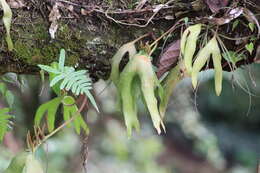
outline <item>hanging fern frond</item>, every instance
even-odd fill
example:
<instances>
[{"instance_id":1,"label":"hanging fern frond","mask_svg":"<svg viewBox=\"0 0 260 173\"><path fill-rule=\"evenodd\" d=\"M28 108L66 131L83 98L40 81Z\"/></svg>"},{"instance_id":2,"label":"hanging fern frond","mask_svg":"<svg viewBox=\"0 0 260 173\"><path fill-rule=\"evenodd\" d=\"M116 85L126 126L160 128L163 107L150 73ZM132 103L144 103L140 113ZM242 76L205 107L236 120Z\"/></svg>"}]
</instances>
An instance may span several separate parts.
<instances>
[{"instance_id":1,"label":"hanging fern frond","mask_svg":"<svg viewBox=\"0 0 260 173\"><path fill-rule=\"evenodd\" d=\"M63 102L63 111L64 120L67 121L68 121L75 116L74 121L73 119L73 124L75 129L78 134L80 134L81 127L87 134L89 133L89 129L81 114L78 112L78 108L75 103L76 102L74 98L70 96L65 96L62 102Z\"/></svg>"},{"instance_id":2,"label":"hanging fern frond","mask_svg":"<svg viewBox=\"0 0 260 173\"><path fill-rule=\"evenodd\" d=\"M52 132L54 129L55 121L56 117L55 116L59 106L60 105L63 98L64 97L57 97L53 99L52 100L45 103L40 106L37 110L35 117L35 125L38 126L39 126L42 118L47 111L47 123L49 132Z\"/></svg>"},{"instance_id":3,"label":"hanging fern frond","mask_svg":"<svg viewBox=\"0 0 260 173\"><path fill-rule=\"evenodd\" d=\"M8 114L10 111L10 109L8 108L3 108L1 109L0 110L0 141L2 141L4 136L9 129L10 129L10 125L12 116Z\"/></svg>"},{"instance_id":4,"label":"hanging fern frond","mask_svg":"<svg viewBox=\"0 0 260 173\"><path fill-rule=\"evenodd\" d=\"M11 24L12 16L12 12L10 7L7 3L6 0L0 0L0 3L3 9L4 13L3 17L3 21L6 31L6 41L8 46L8 50L11 51L12 51L14 47L13 44L10 33Z\"/></svg>"},{"instance_id":5,"label":"hanging fern frond","mask_svg":"<svg viewBox=\"0 0 260 173\"><path fill-rule=\"evenodd\" d=\"M55 126L56 114L59 107L61 104L63 107L63 113L64 121L69 121L73 116L74 118L72 122L77 133L80 134L81 127L86 133L90 133L88 127L81 114L76 112L78 112L78 108L76 104L76 102L74 98L70 96L61 96L53 99L41 105L37 110L35 117L35 124L36 126L40 126L40 124L45 114L46 114L47 124L49 132L53 131ZM70 126L70 124L67 125Z\"/></svg>"},{"instance_id":6,"label":"hanging fern frond","mask_svg":"<svg viewBox=\"0 0 260 173\"><path fill-rule=\"evenodd\" d=\"M81 94L85 94L96 109L98 111L99 111L96 103L94 98L90 92L92 88L92 83L87 73L87 70L82 70L76 71L74 67L64 66L65 62L65 51L63 48L60 52L59 63L53 63L52 66L42 65L38 65L41 69L49 73L51 77L51 79L50 86L55 90L57 90L57 86L59 86L59 90L63 90L70 91L77 96L77 95Z\"/></svg>"}]
</instances>

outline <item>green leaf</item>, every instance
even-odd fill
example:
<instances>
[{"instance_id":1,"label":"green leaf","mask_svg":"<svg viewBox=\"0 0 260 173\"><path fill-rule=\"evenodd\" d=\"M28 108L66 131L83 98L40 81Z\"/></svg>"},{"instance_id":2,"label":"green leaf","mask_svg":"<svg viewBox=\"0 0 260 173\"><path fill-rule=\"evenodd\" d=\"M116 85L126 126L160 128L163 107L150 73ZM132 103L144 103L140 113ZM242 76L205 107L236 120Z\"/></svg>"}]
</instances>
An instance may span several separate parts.
<instances>
[{"instance_id":1,"label":"green leaf","mask_svg":"<svg viewBox=\"0 0 260 173\"><path fill-rule=\"evenodd\" d=\"M232 25L232 31L234 31L234 30L238 25L240 21L239 20L235 20Z\"/></svg>"},{"instance_id":2,"label":"green leaf","mask_svg":"<svg viewBox=\"0 0 260 173\"><path fill-rule=\"evenodd\" d=\"M60 74L61 72L54 68L46 65L38 65L41 69L47 72L56 74Z\"/></svg>"},{"instance_id":3,"label":"green leaf","mask_svg":"<svg viewBox=\"0 0 260 173\"><path fill-rule=\"evenodd\" d=\"M60 81L64 79L66 76L67 75L63 73L59 75L54 77L51 81L50 86L52 87Z\"/></svg>"},{"instance_id":4,"label":"green leaf","mask_svg":"<svg viewBox=\"0 0 260 173\"><path fill-rule=\"evenodd\" d=\"M0 85L0 91L2 95L5 95L5 93L7 89L5 83L1 82Z\"/></svg>"},{"instance_id":5,"label":"green leaf","mask_svg":"<svg viewBox=\"0 0 260 173\"><path fill-rule=\"evenodd\" d=\"M60 82L59 82L56 84L52 87L51 87L54 92L59 96L61 95L60 84ZM49 73L49 79L51 82L56 75L57 77L57 74L51 73ZM57 62L53 62L51 65L52 68L57 69L58 69L58 63Z\"/></svg>"},{"instance_id":6,"label":"green leaf","mask_svg":"<svg viewBox=\"0 0 260 173\"><path fill-rule=\"evenodd\" d=\"M247 43L245 47L247 51L250 51L248 52L252 55L254 49L254 45L251 41L248 45Z\"/></svg>"},{"instance_id":7,"label":"green leaf","mask_svg":"<svg viewBox=\"0 0 260 173\"><path fill-rule=\"evenodd\" d=\"M9 108L3 108L1 109L0 110L0 141L2 141L4 136L8 130L9 128L10 118L12 118L12 116L8 114L10 110Z\"/></svg>"},{"instance_id":8,"label":"green leaf","mask_svg":"<svg viewBox=\"0 0 260 173\"><path fill-rule=\"evenodd\" d=\"M63 106L63 115L64 121L69 121L70 117L70 106L64 105ZM69 122L68 127L71 127L71 125Z\"/></svg>"},{"instance_id":9,"label":"green leaf","mask_svg":"<svg viewBox=\"0 0 260 173\"><path fill-rule=\"evenodd\" d=\"M71 105L75 104L76 101L75 100L72 96L65 96L62 101L63 104L67 105Z\"/></svg>"},{"instance_id":10,"label":"green leaf","mask_svg":"<svg viewBox=\"0 0 260 173\"><path fill-rule=\"evenodd\" d=\"M0 0L1 5L4 12L3 18L3 22L6 30L6 41L8 46L8 50L11 51L13 50L14 46L13 47L13 42L12 42L10 33L11 25L12 16L12 12L10 7L5 0Z\"/></svg>"},{"instance_id":11,"label":"green leaf","mask_svg":"<svg viewBox=\"0 0 260 173\"><path fill-rule=\"evenodd\" d=\"M90 92L88 91L90 90L86 90L82 91L84 92L90 101L91 103L95 108L99 113L99 109L94 98Z\"/></svg>"},{"instance_id":12,"label":"green leaf","mask_svg":"<svg viewBox=\"0 0 260 173\"><path fill-rule=\"evenodd\" d=\"M77 115L78 109L77 105L73 104L75 105L69 105L63 104L63 116L65 121L69 121L73 116L76 116L74 120L72 122L74 126L75 130L77 134L80 134L81 128L88 134L89 133L89 129L86 123L82 117L82 116L79 112ZM72 100L69 100L72 98L69 98L67 103L71 103ZM68 124L68 127L70 127L70 124Z\"/></svg>"},{"instance_id":13,"label":"green leaf","mask_svg":"<svg viewBox=\"0 0 260 173\"><path fill-rule=\"evenodd\" d=\"M248 26L252 32L254 32L255 24L253 23L249 23Z\"/></svg>"},{"instance_id":14,"label":"green leaf","mask_svg":"<svg viewBox=\"0 0 260 173\"><path fill-rule=\"evenodd\" d=\"M65 50L63 49L60 50L59 64L59 69L60 71L64 71L65 57Z\"/></svg>"},{"instance_id":15,"label":"green leaf","mask_svg":"<svg viewBox=\"0 0 260 173\"><path fill-rule=\"evenodd\" d=\"M9 90L7 90L5 94L5 97L9 106L12 107L14 102L14 97L13 93Z\"/></svg>"},{"instance_id":16,"label":"green leaf","mask_svg":"<svg viewBox=\"0 0 260 173\"><path fill-rule=\"evenodd\" d=\"M53 62L51 66L39 65L38 66L42 69L48 72L49 72L50 80L50 86L58 96L61 95L61 90L65 89L67 91L71 91L74 95L85 94L89 98L91 102L97 110L98 112L98 110L97 106L93 97L89 91L92 87L91 88L92 85L91 80L86 73L87 73L87 70L81 70L77 71L72 67L64 66L65 62L65 51L63 48L60 52L59 65L57 62ZM132 43L131 46L135 46ZM124 54L127 52L126 50Z\"/></svg>"},{"instance_id":17,"label":"green leaf","mask_svg":"<svg viewBox=\"0 0 260 173\"><path fill-rule=\"evenodd\" d=\"M57 97L53 99L52 100L45 103L40 106L37 110L35 117L35 125L38 126L39 126L41 121L43 117L46 112L48 113L47 116L47 123L49 132L53 131L55 122L55 116L58 108L63 98L64 97Z\"/></svg>"},{"instance_id":18,"label":"green leaf","mask_svg":"<svg viewBox=\"0 0 260 173\"><path fill-rule=\"evenodd\" d=\"M48 110L47 120L48 128L49 132L52 132L54 130L55 120L55 116L57 111L62 99L61 97L56 97L58 98L53 99L50 103Z\"/></svg>"},{"instance_id":19,"label":"green leaf","mask_svg":"<svg viewBox=\"0 0 260 173\"><path fill-rule=\"evenodd\" d=\"M247 57L243 54L239 54L233 51L227 51L229 52L224 52L222 55L225 60L229 62L230 62L235 65L237 62L241 60L246 58Z\"/></svg>"},{"instance_id":20,"label":"green leaf","mask_svg":"<svg viewBox=\"0 0 260 173\"><path fill-rule=\"evenodd\" d=\"M188 25L189 19L190 18L186 17L183 19L186 26Z\"/></svg>"},{"instance_id":21,"label":"green leaf","mask_svg":"<svg viewBox=\"0 0 260 173\"><path fill-rule=\"evenodd\" d=\"M0 115L8 113L10 110L10 108L1 108L0 111Z\"/></svg>"},{"instance_id":22,"label":"green leaf","mask_svg":"<svg viewBox=\"0 0 260 173\"><path fill-rule=\"evenodd\" d=\"M26 161L28 154L27 152L22 152L18 154L11 160L11 162L8 167L3 173L22 173L25 166Z\"/></svg>"},{"instance_id":23,"label":"green leaf","mask_svg":"<svg viewBox=\"0 0 260 173\"><path fill-rule=\"evenodd\" d=\"M48 106L48 102L46 103L45 103L41 105L40 106L37 110L36 114L35 115L35 119L34 119L36 127L37 126L39 126L42 118L44 116L45 112L47 112L49 104Z\"/></svg>"}]
</instances>

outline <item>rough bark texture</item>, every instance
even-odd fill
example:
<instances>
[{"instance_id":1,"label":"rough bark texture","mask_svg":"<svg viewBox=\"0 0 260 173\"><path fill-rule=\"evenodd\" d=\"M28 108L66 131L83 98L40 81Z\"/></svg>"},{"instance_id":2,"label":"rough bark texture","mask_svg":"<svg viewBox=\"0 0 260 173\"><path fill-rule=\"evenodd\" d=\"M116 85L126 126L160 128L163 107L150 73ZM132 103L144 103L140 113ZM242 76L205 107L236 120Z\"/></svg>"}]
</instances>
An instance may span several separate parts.
<instances>
[{"instance_id":1,"label":"rough bark texture","mask_svg":"<svg viewBox=\"0 0 260 173\"><path fill-rule=\"evenodd\" d=\"M12 52L8 52L6 46L4 39L4 30L3 23L0 22L0 37L2 41L0 51L0 73L13 72L27 74L37 73L39 70L35 64L48 64L57 59L60 49L65 48L68 55L66 63L70 65L80 66L78 68L87 68L91 76L96 80L100 78L107 79L110 72L110 59L120 45L136 38L146 33L152 33L149 39L154 39L167 30L178 20L184 17L188 17L195 22L198 17L210 16L212 13L206 2L198 0L194 1L193 0L179 1L181 0L169 1L163 0L151 1L141 4L132 0L123 0L119 1L113 0L102 1L98 0L93 1L89 0L25 0L27 1L15 0L18 2L23 2L25 5L13 6L13 17L11 35L16 49ZM61 17L58 21L58 28L55 39L51 39L48 31L50 26L49 18L49 14L51 10L56 3L58 4ZM233 5L237 3L249 9L258 15L258 22L259 18L260 9L258 0L244 1L233 0L229 5ZM251 60L256 56L256 50L253 55L249 55ZM167 6L160 7L160 4L168 3ZM248 3L255 3L255 6ZM2 16L2 11L0 11L0 16ZM179 37L179 32L175 37ZM258 46L260 41L257 41Z\"/></svg>"}]
</instances>

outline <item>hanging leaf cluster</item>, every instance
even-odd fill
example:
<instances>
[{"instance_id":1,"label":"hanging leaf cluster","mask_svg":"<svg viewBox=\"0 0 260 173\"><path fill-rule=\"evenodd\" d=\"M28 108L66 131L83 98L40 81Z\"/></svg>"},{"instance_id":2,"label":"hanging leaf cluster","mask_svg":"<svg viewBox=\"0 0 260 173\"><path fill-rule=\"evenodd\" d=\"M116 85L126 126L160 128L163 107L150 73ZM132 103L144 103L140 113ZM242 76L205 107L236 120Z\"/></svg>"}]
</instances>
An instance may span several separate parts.
<instances>
[{"instance_id":1,"label":"hanging leaf cluster","mask_svg":"<svg viewBox=\"0 0 260 173\"><path fill-rule=\"evenodd\" d=\"M159 101L163 99L164 93L162 88L153 69L153 66L151 62L151 57L146 53L142 51L137 53L135 46L135 42L133 41L122 46L112 58L112 70L110 78L116 86L118 90L119 104L124 116L125 122L129 137L132 133L132 129L135 128L137 131L140 128L139 121L137 117L137 102L140 97L142 97L144 103L148 109L154 126L159 134L161 133L161 128L165 129L164 125L162 121L162 117L158 108ZM129 56L129 61L121 73L119 73L119 66L120 62L127 52Z\"/></svg>"},{"instance_id":2,"label":"hanging leaf cluster","mask_svg":"<svg viewBox=\"0 0 260 173\"><path fill-rule=\"evenodd\" d=\"M3 21L6 32L6 41L8 46L8 50L11 51L12 51L14 47L13 44L10 33L11 25L12 16L12 12L10 7L7 3L6 0L0 0L0 3L3 9L4 14L3 17Z\"/></svg>"},{"instance_id":3,"label":"hanging leaf cluster","mask_svg":"<svg viewBox=\"0 0 260 173\"><path fill-rule=\"evenodd\" d=\"M212 57L215 73L215 90L217 95L219 96L221 92L222 88L222 74L223 72L221 63L222 57L221 52L215 35L204 47L200 49L197 55L194 55L195 53L198 38L199 34L201 31L201 24L197 24L187 28L184 32L184 33L181 39L181 54L184 60L184 64L187 71L188 75L191 75L193 88L197 88L198 74L206 64L210 57Z\"/></svg>"}]
</instances>

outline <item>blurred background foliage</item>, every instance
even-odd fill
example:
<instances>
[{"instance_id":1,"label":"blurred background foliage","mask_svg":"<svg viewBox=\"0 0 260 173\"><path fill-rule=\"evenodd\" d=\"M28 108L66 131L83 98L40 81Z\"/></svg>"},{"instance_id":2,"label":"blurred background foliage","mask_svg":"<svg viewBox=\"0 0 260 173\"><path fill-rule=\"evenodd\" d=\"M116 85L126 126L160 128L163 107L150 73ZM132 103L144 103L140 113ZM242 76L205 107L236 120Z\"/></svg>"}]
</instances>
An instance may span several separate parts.
<instances>
[{"instance_id":1,"label":"blurred background foliage","mask_svg":"<svg viewBox=\"0 0 260 173\"><path fill-rule=\"evenodd\" d=\"M186 79L179 84L174 92L165 119L167 133L159 136L152 127L152 123L146 112L144 106L140 104L139 118L141 122L141 131L134 134L132 138L128 138L122 116L116 107L116 97L115 88L103 81L99 81L94 85L96 98L101 110L100 115L92 108L85 112L85 117L90 127L90 134L87 138L84 134L78 137L72 129L67 128L47 141L37 154L47 172L56 173L84 172L99 173L103 172L110 173L118 172L123 173L246 173L256 172L260 151L260 93L260 66L256 64L247 66L232 73L225 73L225 79L221 96L217 97L214 91L213 71L208 71L200 75L200 84L198 90L193 92L190 80ZM19 82L8 83L9 88L15 93L13 130L6 135L4 143L0 145L0 173L7 167L12 157L18 152L26 148L25 139L27 131L33 129L33 117L38 106L53 96L47 84L41 84L38 76L19 76ZM6 74L10 77L18 81L13 74ZM61 120L57 119L56 125L60 124ZM5 102L0 102L3 107Z\"/></svg>"}]
</instances>

